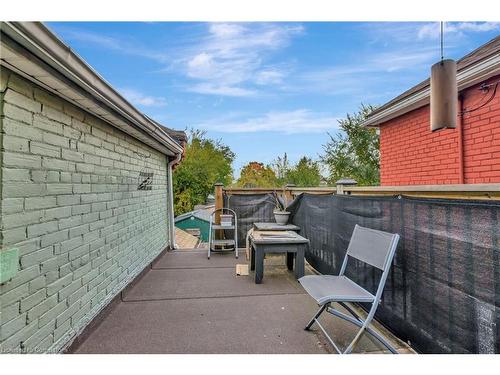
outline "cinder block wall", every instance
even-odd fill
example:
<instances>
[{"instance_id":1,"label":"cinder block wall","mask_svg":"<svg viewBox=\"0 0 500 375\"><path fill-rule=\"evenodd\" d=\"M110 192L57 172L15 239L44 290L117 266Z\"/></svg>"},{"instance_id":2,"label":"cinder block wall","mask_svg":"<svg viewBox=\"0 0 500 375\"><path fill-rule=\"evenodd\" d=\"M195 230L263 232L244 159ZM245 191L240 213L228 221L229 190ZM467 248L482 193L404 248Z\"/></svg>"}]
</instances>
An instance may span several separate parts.
<instances>
[{"instance_id":1,"label":"cinder block wall","mask_svg":"<svg viewBox=\"0 0 500 375\"><path fill-rule=\"evenodd\" d=\"M2 67L0 86L1 126L1 244L4 249L16 247L20 250L19 271L14 278L0 285L0 343L2 352L51 352L60 350L132 279L168 245L167 208L167 157L91 115L54 96ZM140 171L154 172L152 190L138 190Z\"/></svg>"},{"instance_id":2,"label":"cinder block wall","mask_svg":"<svg viewBox=\"0 0 500 375\"><path fill-rule=\"evenodd\" d=\"M458 129L445 129L434 132L430 132L430 106L425 106L382 124L380 128L381 174L381 185L447 184L458 184L460 180L459 169ZM499 88L493 100L479 110L463 115L463 133L464 183L500 183L500 99ZM475 108L488 100L492 94L491 89L487 94L483 94L477 85L462 92L465 109ZM492 77L488 82L497 82L500 76Z\"/></svg>"}]
</instances>

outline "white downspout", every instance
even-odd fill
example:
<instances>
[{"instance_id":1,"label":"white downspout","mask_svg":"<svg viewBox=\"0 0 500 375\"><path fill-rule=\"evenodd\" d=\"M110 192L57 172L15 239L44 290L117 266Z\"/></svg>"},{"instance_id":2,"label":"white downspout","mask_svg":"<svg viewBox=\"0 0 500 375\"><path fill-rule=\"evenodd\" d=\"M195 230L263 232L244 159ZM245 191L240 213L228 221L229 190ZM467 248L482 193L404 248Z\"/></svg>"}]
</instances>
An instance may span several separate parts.
<instances>
[{"instance_id":1,"label":"white downspout","mask_svg":"<svg viewBox=\"0 0 500 375\"><path fill-rule=\"evenodd\" d=\"M173 180L172 176L173 172L173 166L179 163L182 157L182 153L178 153L173 160L168 163L167 168L168 189L169 191L168 195L169 203L169 246L171 250L178 249L175 241L175 221L174 210L173 187Z\"/></svg>"}]
</instances>

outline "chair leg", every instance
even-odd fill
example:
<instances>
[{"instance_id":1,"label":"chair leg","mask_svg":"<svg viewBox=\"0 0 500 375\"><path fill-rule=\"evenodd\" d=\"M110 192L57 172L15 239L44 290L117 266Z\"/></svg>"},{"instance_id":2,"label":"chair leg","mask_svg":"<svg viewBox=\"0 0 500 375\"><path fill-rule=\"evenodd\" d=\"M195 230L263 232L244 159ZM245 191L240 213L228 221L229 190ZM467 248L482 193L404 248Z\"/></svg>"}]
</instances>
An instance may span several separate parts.
<instances>
[{"instance_id":1,"label":"chair leg","mask_svg":"<svg viewBox=\"0 0 500 375\"><path fill-rule=\"evenodd\" d=\"M365 331L370 324L375 314L375 312L378 306L378 301L374 301L366 319L366 320L362 321L362 323L360 329L352 341L344 352L344 354L348 354L351 353L354 347Z\"/></svg>"},{"instance_id":2,"label":"chair leg","mask_svg":"<svg viewBox=\"0 0 500 375\"><path fill-rule=\"evenodd\" d=\"M378 301L374 301L368 315L364 321L361 318L357 317L360 322L360 327L361 327L356 335L347 348L344 352L344 354L349 354L352 350L365 331L371 332L372 331L369 327L377 310L378 305ZM384 340L381 342L386 345L389 350L394 353L393 348ZM378 335L371 334L376 337L375 338L379 339ZM355 313L352 310L351 313ZM358 314L353 314L356 315Z\"/></svg>"},{"instance_id":3,"label":"chair leg","mask_svg":"<svg viewBox=\"0 0 500 375\"><path fill-rule=\"evenodd\" d=\"M337 317L347 321L355 325L360 328L364 325L364 321L353 311L355 310L350 309L349 306L342 302L339 303L350 312L353 317L347 315L331 307L327 309L327 312ZM394 354L398 354L397 350L376 330L370 327L370 325L366 325L365 332L369 333L390 351Z\"/></svg>"},{"instance_id":4,"label":"chair leg","mask_svg":"<svg viewBox=\"0 0 500 375\"><path fill-rule=\"evenodd\" d=\"M367 324L365 322L358 332L354 339L351 342L347 348L343 353L344 354L350 354L352 351L354 347L363 334L366 329Z\"/></svg>"},{"instance_id":5,"label":"chair leg","mask_svg":"<svg viewBox=\"0 0 500 375\"><path fill-rule=\"evenodd\" d=\"M315 315L309 322L304 329L307 330L309 330L314 323L319 317L327 307L329 304L327 303L323 305L322 305L318 311Z\"/></svg>"},{"instance_id":6,"label":"chair leg","mask_svg":"<svg viewBox=\"0 0 500 375\"><path fill-rule=\"evenodd\" d=\"M358 314L346 303L342 302L337 302L345 309L358 321L362 324L364 322Z\"/></svg>"}]
</instances>

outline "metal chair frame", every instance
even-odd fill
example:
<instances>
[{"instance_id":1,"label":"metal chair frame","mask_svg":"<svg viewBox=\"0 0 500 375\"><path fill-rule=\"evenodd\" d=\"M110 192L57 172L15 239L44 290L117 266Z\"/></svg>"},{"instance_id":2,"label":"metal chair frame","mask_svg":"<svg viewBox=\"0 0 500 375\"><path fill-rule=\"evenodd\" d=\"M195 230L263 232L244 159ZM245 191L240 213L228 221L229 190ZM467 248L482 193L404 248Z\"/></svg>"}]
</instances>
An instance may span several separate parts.
<instances>
[{"instance_id":1,"label":"metal chair frame","mask_svg":"<svg viewBox=\"0 0 500 375\"><path fill-rule=\"evenodd\" d=\"M238 258L238 235L237 216L235 211L231 209L227 208L220 208L213 211L210 216L209 229L208 257L210 259L211 252L217 253L235 251L235 257ZM212 239L213 225L215 225L215 216L219 211L222 215L223 213L228 212L232 214L234 222L234 229L228 228L229 229L222 228L218 228L214 230L234 230L234 248L231 249L215 250L215 245L213 250L212 247Z\"/></svg>"},{"instance_id":2,"label":"metal chair frame","mask_svg":"<svg viewBox=\"0 0 500 375\"><path fill-rule=\"evenodd\" d=\"M392 354L398 354L395 348L377 331L369 326L373 319L381 298L400 237L398 234L393 234L393 236L388 254L384 263L384 268L376 267L383 270L379 284L370 309L365 321L350 307L343 301L337 301L333 298L321 305L318 311L309 322L305 328L308 331L315 322L325 335L336 351L340 354L346 354L351 353L353 349L365 331L369 333L387 348ZM324 311L349 322L361 328L346 349L342 351L329 335L319 321L319 318ZM348 262L348 258L352 257L368 264L355 256L351 255L348 248L340 271L339 276L343 276ZM352 316L347 315L335 309L331 306L332 302L337 302L347 310ZM363 227L356 225L351 238L351 242L358 229ZM350 302L363 302L354 299Z\"/></svg>"}]
</instances>

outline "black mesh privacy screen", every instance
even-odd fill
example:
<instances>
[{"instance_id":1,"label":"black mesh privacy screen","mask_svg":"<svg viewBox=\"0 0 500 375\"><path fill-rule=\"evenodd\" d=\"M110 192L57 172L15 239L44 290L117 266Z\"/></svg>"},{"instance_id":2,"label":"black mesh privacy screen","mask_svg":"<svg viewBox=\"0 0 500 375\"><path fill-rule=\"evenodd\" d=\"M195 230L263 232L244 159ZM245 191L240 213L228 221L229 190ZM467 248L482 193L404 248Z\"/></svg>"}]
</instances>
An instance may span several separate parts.
<instances>
[{"instance_id":1,"label":"black mesh privacy screen","mask_svg":"<svg viewBox=\"0 0 500 375\"><path fill-rule=\"evenodd\" d=\"M355 224L399 234L401 238L383 296L383 301L377 311L377 319L420 352L429 353L500 353L500 227L500 202L487 202L464 200L417 199L404 197L371 197L301 194L289 206L292 222L301 227L301 234L310 240L310 246L306 255L307 261L322 274L337 274L339 270ZM273 222L273 194L256 194L252 195L225 195L225 205L235 210L238 216L240 246L244 245L245 232L257 221ZM363 264L350 262L347 269L347 275L369 290L374 291L378 283L379 271Z\"/></svg>"}]
</instances>

